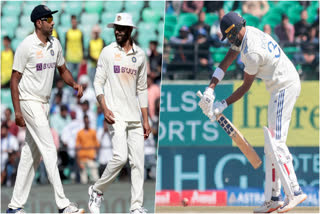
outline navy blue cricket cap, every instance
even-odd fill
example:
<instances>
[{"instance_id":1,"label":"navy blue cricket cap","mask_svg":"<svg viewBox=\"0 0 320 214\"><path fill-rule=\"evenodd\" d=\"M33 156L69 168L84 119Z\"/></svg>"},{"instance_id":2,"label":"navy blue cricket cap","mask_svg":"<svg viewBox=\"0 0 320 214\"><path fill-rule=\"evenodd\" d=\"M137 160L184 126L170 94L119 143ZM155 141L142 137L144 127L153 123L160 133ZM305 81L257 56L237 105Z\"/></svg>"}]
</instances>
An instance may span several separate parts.
<instances>
[{"instance_id":1,"label":"navy blue cricket cap","mask_svg":"<svg viewBox=\"0 0 320 214\"><path fill-rule=\"evenodd\" d=\"M35 21L41 18L46 17L53 14L58 12L58 10L52 11L45 5L39 5L35 7L32 12L30 17L32 22L37 22Z\"/></svg>"},{"instance_id":2,"label":"navy blue cricket cap","mask_svg":"<svg viewBox=\"0 0 320 214\"><path fill-rule=\"evenodd\" d=\"M223 33L223 38L220 40L222 41L226 38L228 33L235 27L240 24L243 24L244 20L242 16L239 14L235 12L230 12L223 16L223 17L220 23L220 28L222 35Z\"/></svg>"}]
</instances>

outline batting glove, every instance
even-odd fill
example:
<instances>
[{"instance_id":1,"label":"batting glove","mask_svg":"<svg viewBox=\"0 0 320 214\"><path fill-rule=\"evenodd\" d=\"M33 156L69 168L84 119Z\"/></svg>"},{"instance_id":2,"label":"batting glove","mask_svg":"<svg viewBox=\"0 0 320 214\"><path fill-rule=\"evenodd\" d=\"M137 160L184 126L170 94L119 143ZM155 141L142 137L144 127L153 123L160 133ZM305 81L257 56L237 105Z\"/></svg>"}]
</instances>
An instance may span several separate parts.
<instances>
[{"instance_id":1,"label":"batting glove","mask_svg":"<svg viewBox=\"0 0 320 214\"><path fill-rule=\"evenodd\" d=\"M227 102L224 100L220 101L218 101L214 103L212 107L212 111L214 115L212 118L209 119L214 120L216 119L215 117L223 112L228 106Z\"/></svg>"},{"instance_id":2,"label":"batting glove","mask_svg":"<svg viewBox=\"0 0 320 214\"><path fill-rule=\"evenodd\" d=\"M213 92L215 91L213 89L208 87L204 92L202 97L198 104L202 110L205 115L209 117L209 113L210 115L214 114L210 111L212 111L212 107L215 97Z\"/></svg>"}]
</instances>

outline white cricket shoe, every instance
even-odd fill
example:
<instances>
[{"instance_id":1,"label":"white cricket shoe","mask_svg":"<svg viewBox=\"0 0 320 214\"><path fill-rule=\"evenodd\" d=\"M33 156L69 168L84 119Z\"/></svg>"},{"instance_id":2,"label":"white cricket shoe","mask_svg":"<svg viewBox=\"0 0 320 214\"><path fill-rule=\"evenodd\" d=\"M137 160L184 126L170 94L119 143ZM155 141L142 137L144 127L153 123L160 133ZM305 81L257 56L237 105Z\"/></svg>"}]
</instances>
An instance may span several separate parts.
<instances>
[{"instance_id":1,"label":"white cricket shoe","mask_svg":"<svg viewBox=\"0 0 320 214\"><path fill-rule=\"evenodd\" d=\"M290 198L286 198L285 201L284 205L278 209L278 213L284 213L289 211L305 200L307 199L307 195L305 194L301 191L297 192L299 193L295 193L293 197L289 199Z\"/></svg>"},{"instance_id":2,"label":"white cricket shoe","mask_svg":"<svg viewBox=\"0 0 320 214\"><path fill-rule=\"evenodd\" d=\"M79 209L75 203L70 203L70 205L63 209L61 209L60 208L59 213L66 213L70 214L72 213L81 214L85 213L85 210L83 209Z\"/></svg>"},{"instance_id":3,"label":"white cricket shoe","mask_svg":"<svg viewBox=\"0 0 320 214\"><path fill-rule=\"evenodd\" d=\"M130 211L130 214L146 214L147 212L147 210L143 207L141 207Z\"/></svg>"},{"instance_id":4,"label":"white cricket shoe","mask_svg":"<svg viewBox=\"0 0 320 214\"><path fill-rule=\"evenodd\" d=\"M255 209L254 208L254 213L270 213L276 210L282 206L283 206L284 202L282 201L276 200L278 201L269 200L271 201L266 201L259 207Z\"/></svg>"},{"instance_id":5,"label":"white cricket shoe","mask_svg":"<svg viewBox=\"0 0 320 214\"><path fill-rule=\"evenodd\" d=\"M99 214L100 212L101 201L104 200L103 195L94 190L92 185L91 185L88 190L89 198L90 196L89 200L88 205L90 212L95 214Z\"/></svg>"}]
</instances>

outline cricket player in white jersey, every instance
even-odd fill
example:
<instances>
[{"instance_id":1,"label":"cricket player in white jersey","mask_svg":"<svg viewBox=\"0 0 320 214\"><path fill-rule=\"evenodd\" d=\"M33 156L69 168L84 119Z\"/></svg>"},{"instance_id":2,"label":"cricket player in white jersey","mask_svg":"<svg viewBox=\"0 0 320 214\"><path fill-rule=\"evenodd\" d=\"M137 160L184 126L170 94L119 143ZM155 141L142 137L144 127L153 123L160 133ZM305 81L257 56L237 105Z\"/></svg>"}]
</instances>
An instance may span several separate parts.
<instances>
[{"instance_id":1,"label":"cricket player in white jersey","mask_svg":"<svg viewBox=\"0 0 320 214\"><path fill-rule=\"evenodd\" d=\"M299 76L293 64L284 53L278 44L267 34L253 27L246 26L246 21L238 14L234 12L230 12L223 17L220 24L221 31L223 35L222 41L227 38L232 45L227 54L213 74L209 87L205 90L204 95L199 102L204 114L211 119L215 119L215 115L222 113L224 109L241 98L250 88L253 82L256 77L264 80L267 89L271 96L268 107L268 128L264 127L265 139L265 146L264 148L266 156L265 163L266 168L265 181L265 203L260 207L253 211L257 213L268 213L276 210L281 213L289 211L307 198L307 195L303 193L298 184L292 161L292 157L286 145L287 135L292 111L295 103L300 93L300 81ZM237 57L239 53L245 66L244 80L242 85L226 99L215 103L214 89L218 83L222 80L227 69ZM281 185L283 185L286 198L284 203L280 197Z\"/></svg>"},{"instance_id":2,"label":"cricket player in white jersey","mask_svg":"<svg viewBox=\"0 0 320 214\"><path fill-rule=\"evenodd\" d=\"M42 157L45 165L49 180L53 186L55 199L60 213L84 213L84 209L78 209L76 205L68 200L64 193L57 165L57 152L50 129L48 120L49 104L55 69L57 67L62 78L66 83L78 91L78 96L81 97L83 92L82 86L78 85L73 79L69 70L66 68L60 43L56 38L51 36L54 24L52 15L58 11L51 11L47 6L39 5L32 10L31 19L35 26L35 32L24 39L18 47L14 56L13 71L11 79L11 88L12 98L15 114L15 120L17 125L21 127L26 127L26 142L22 149L17 175L12 197L7 209L7 213L24 213L24 206L26 202L31 188L35 173Z\"/></svg>"},{"instance_id":3,"label":"cricket player in white jersey","mask_svg":"<svg viewBox=\"0 0 320 214\"><path fill-rule=\"evenodd\" d=\"M145 213L146 211L143 207L144 160L144 139L147 139L151 131L148 121L148 116L147 109L148 105L147 82L147 65L146 56L143 50L134 43L131 37L132 29L136 28L132 21L132 16L127 13L117 13L113 23L108 24L108 28L113 28L116 41L112 43L103 49L99 57L97 65L97 69L94 81L94 86L97 99L102 109L109 128L113 149L113 157L108 163L100 179L94 185L90 186L88 191L90 197L88 205L91 213L100 213L100 205L103 198L103 193L117 176L122 168L126 164L128 157L131 168L131 202L130 213ZM140 109L142 114L142 124L141 122Z\"/></svg>"}]
</instances>

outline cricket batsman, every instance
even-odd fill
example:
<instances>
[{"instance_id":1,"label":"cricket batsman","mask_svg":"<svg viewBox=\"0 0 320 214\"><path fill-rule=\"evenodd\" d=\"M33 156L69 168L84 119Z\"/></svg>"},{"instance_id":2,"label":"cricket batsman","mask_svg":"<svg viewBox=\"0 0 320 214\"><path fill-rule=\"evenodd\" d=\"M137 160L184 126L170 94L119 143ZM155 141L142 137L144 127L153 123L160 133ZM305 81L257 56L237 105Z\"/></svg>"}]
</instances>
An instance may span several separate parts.
<instances>
[{"instance_id":1,"label":"cricket batsman","mask_svg":"<svg viewBox=\"0 0 320 214\"><path fill-rule=\"evenodd\" d=\"M38 5L33 10L31 14L31 21L34 23L35 29L34 33L26 37L17 48L14 58L12 75L11 80L11 92L15 115L16 124L21 127L26 127L26 133L25 144L22 149L14 188L11 200L8 206L7 213L25 213L23 209L28 197L36 171L42 157L45 165L49 180L52 185L56 203L60 213L84 213L84 209L78 209L74 203L71 203L64 193L57 165L57 152L50 129L48 120L49 110L49 103L55 70L57 68L63 80L70 86L77 91L77 96L81 97L83 93L82 86L77 84L73 79L71 73L66 67L60 43L52 34L54 23L52 15L59 11L51 11L46 5Z\"/></svg>"},{"instance_id":2,"label":"cricket batsman","mask_svg":"<svg viewBox=\"0 0 320 214\"><path fill-rule=\"evenodd\" d=\"M103 111L106 122L107 121L112 143L113 151L113 157L108 163L101 177L94 185L90 186L88 191L90 197L88 205L91 213L100 213L100 207L105 189L111 184L127 161L129 159L131 170L131 202L130 213L147 213L143 206L144 161L144 140L147 139L151 131L148 120L147 65L146 56L143 50L135 44L131 37L132 29L136 28L132 21L132 16L127 13L117 13L114 22L108 24L108 28L113 28L116 41L112 43L103 49L99 57L97 65L97 69L94 81L94 86L97 99ZM141 122L140 110L142 114L142 120Z\"/></svg>"},{"instance_id":3,"label":"cricket batsman","mask_svg":"<svg viewBox=\"0 0 320 214\"><path fill-rule=\"evenodd\" d=\"M264 80L267 89L271 96L268 107L268 128L264 127L265 144L264 148L265 154L265 202L259 207L254 210L255 213L269 213L276 210L280 213L288 212L307 198L307 195L302 192L297 180L292 161L292 156L289 151L286 142L292 110L299 95L301 87L298 73L292 63L284 53L277 42L267 34L251 26L246 26L246 21L238 14L234 12L230 12L221 19L220 28L223 35L222 41L227 38L231 46L225 57L214 72L210 83L204 92L199 104L204 114L213 119L230 105L239 100L250 88L253 82L256 77ZM245 67L243 84L225 100L215 102L214 90L217 84L222 80L227 69L237 57L240 54ZM282 202L281 195L281 184L283 186L286 198Z\"/></svg>"}]
</instances>

